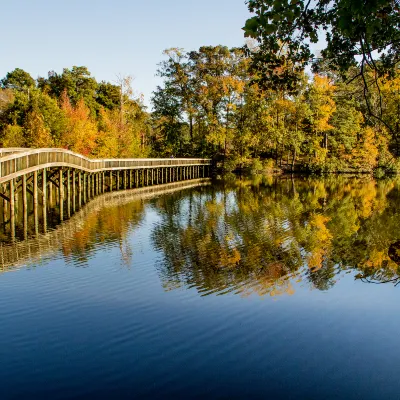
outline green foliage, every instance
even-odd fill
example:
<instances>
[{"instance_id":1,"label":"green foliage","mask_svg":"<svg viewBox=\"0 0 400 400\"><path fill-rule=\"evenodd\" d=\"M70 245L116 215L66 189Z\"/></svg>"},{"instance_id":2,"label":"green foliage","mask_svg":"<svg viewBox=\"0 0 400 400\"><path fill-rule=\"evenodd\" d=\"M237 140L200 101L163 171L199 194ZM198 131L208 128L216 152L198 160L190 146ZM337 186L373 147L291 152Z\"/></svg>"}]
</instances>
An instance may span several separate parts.
<instances>
[{"instance_id":1,"label":"green foliage","mask_svg":"<svg viewBox=\"0 0 400 400\"><path fill-rule=\"evenodd\" d=\"M318 173L339 172L372 172L377 169L390 173L399 172L397 157L400 153L400 71L380 78L371 67L363 72L375 83L369 89L369 104L375 113L382 109L379 119L370 117L361 76L347 84L325 63L324 74L316 74L310 79L299 69L296 73L296 90L278 82L267 86L254 79L253 55L248 55L245 50L220 46L202 46L198 50L189 52L176 48L165 51L166 60L161 63L158 73L163 82L152 95L153 111L150 116L139 97L135 99L131 77L119 77L117 85L107 82L97 83L86 67L65 68L61 74L51 72L47 79L39 78L35 83L25 71L17 69L7 74L0 90L0 143L4 146L57 146L97 157L139 157L144 156L167 157L210 157L227 172L245 168L255 171L305 171ZM254 29L253 19L248 25L248 29ZM285 69L290 71L290 65L285 63Z\"/></svg>"},{"instance_id":2,"label":"green foliage","mask_svg":"<svg viewBox=\"0 0 400 400\"><path fill-rule=\"evenodd\" d=\"M96 99L97 103L105 108L112 110L116 109L120 107L120 87L110 83L102 81L98 84L97 89L97 95Z\"/></svg>"},{"instance_id":3,"label":"green foliage","mask_svg":"<svg viewBox=\"0 0 400 400\"><path fill-rule=\"evenodd\" d=\"M249 58L243 50L231 49L221 46L209 47L187 53L181 49L170 49L165 52L168 59L160 65L159 75L164 79L163 85L158 87L153 96L153 133L152 140L153 154L170 155L194 155L214 157L226 171L246 167L251 159L274 159L275 167L290 171L298 170L316 172L358 171L371 172L390 151L390 146L400 142L400 130L397 136L389 135L385 125L369 117L362 94L364 86L356 79L348 86L332 72L331 77L324 75L314 75L312 81L298 70L295 91L276 82L266 87L253 79L252 54ZM387 122L399 120L396 105L400 104L400 98L390 90L396 82L396 78L385 77L388 81L381 89L383 103L391 114Z\"/></svg>"},{"instance_id":4,"label":"green foliage","mask_svg":"<svg viewBox=\"0 0 400 400\"><path fill-rule=\"evenodd\" d=\"M17 68L12 71L6 74L6 77L1 80L1 87L7 89L11 89L20 91L24 90L26 91L35 87L35 81L30 74L19 68Z\"/></svg>"},{"instance_id":5,"label":"green foliage","mask_svg":"<svg viewBox=\"0 0 400 400\"><path fill-rule=\"evenodd\" d=\"M261 160L257 158L254 158L251 163L250 168L251 173L259 173L263 172L264 168L264 166Z\"/></svg>"},{"instance_id":6,"label":"green foliage","mask_svg":"<svg viewBox=\"0 0 400 400\"><path fill-rule=\"evenodd\" d=\"M258 49L253 55L253 68L259 75L260 82L267 85L282 86L289 90L297 90L298 74L314 59L314 70L318 71L321 64L320 60L316 60L310 49L310 44L317 43L323 33L326 46L322 51L324 62L330 70L339 72L342 76L346 75L352 67L359 66L359 71L362 75L365 67L371 66L381 75L386 71L392 71L399 58L400 20L399 5L393 0L370 0L366 2L359 2L352 0L335 0L328 2L324 0L310 1L301 0L288 2L284 0L247 0L248 8L255 15L247 20L244 29L245 35L254 38L258 41ZM382 54L381 64L377 65L374 60L375 53Z\"/></svg>"},{"instance_id":7,"label":"green foliage","mask_svg":"<svg viewBox=\"0 0 400 400\"><path fill-rule=\"evenodd\" d=\"M24 71L17 69L10 73L1 81L3 87L0 91L0 143L5 147L63 147L89 156L116 157L137 157L149 155L147 139L150 135L149 116L140 100L132 97L133 90L130 86L131 78L127 77L121 78L121 86L105 82L97 83L86 67L72 67L72 69L64 69L62 74L50 73L47 79L39 78L37 83Z\"/></svg>"}]
</instances>

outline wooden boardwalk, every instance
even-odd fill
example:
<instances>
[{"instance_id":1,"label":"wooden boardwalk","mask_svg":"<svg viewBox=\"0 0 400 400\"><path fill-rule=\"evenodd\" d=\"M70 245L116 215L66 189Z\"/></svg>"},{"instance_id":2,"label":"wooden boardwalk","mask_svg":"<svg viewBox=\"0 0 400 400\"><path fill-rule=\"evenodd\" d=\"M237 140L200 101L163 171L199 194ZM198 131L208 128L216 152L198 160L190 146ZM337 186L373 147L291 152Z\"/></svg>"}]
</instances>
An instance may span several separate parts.
<instances>
[{"instance_id":1,"label":"wooden boardwalk","mask_svg":"<svg viewBox=\"0 0 400 400\"><path fill-rule=\"evenodd\" d=\"M28 234L28 226L32 218L36 235L39 233L39 225L43 227L43 232L46 232L48 210L56 208L61 222L68 218L86 203L98 195L103 193L150 186L180 181L210 177L211 160L200 158L138 159L91 159L64 149L32 149L9 148L0 150L0 196L3 200L0 214L4 233L8 233L12 240L16 235L16 226L22 225L25 238Z\"/></svg>"}]
</instances>

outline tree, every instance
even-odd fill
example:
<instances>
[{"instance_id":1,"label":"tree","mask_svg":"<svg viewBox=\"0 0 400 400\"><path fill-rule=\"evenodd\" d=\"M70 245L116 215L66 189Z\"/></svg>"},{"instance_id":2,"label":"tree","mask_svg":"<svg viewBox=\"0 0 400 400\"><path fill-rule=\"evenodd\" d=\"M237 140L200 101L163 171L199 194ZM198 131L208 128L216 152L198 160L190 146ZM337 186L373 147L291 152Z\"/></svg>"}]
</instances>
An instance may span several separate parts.
<instances>
[{"instance_id":1,"label":"tree","mask_svg":"<svg viewBox=\"0 0 400 400\"><path fill-rule=\"evenodd\" d=\"M310 120L311 129L316 136L323 134L323 147L326 151L328 148L328 132L334 128L330 124L330 120L336 108L336 105L333 96L335 86L330 83L328 78L316 75L308 93L308 102L309 102L311 111Z\"/></svg>"},{"instance_id":2,"label":"tree","mask_svg":"<svg viewBox=\"0 0 400 400\"><path fill-rule=\"evenodd\" d=\"M65 91L61 100L61 107L67 118L66 129L61 141L62 146L70 150L86 155L92 154L94 152L96 145L96 139L98 135L97 125L91 116L89 108L85 104L83 98L74 106L71 103Z\"/></svg>"},{"instance_id":3,"label":"tree","mask_svg":"<svg viewBox=\"0 0 400 400\"><path fill-rule=\"evenodd\" d=\"M53 142L50 131L45 125L42 115L35 111L31 111L27 116L25 124L25 133L24 131L25 140L24 147L37 148L53 147Z\"/></svg>"},{"instance_id":4,"label":"tree","mask_svg":"<svg viewBox=\"0 0 400 400\"><path fill-rule=\"evenodd\" d=\"M7 73L5 78L1 79L1 87L5 89L11 89L21 91L25 90L26 91L30 90L36 86L35 80L31 76L30 74L19 68L17 68L12 71Z\"/></svg>"},{"instance_id":5,"label":"tree","mask_svg":"<svg viewBox=\"0 0 400 400\"><path fill-rule=\"evenodd\" d=\"M52 70L48 74L48 78L38 78L38 87L44 92L55 98L60 98L65 91L73 105L76 105L82 98L90 110L92 115L94 115L98 108L96 101L96 92L98 84L86 67L82 66L74 66L70 69L64 67L62 74L58 74Z\"/></svg>"},{"instance_id":6,"label":"tree","mask_svg":"<svg viewBox=\"0 0 400 400\"><path fill-rule=\"evenodd\" d=\"M296 74L314 60L314 68L318 71L318 63L310 49L310 44L319 42L321 34L325 32L326 45L321 54L330 69L344 75L354 66L358 66L358 75L363 75L367 67L371 68L380 76L386 71L392 71L399 60L400 40L400 15L398 2L391 0L370 0L363 2L355 0L318 0L314 1L306 0L287 1L283 0L247 0L248 8L255 15L246 21L244 29L245 35L258 39L258 51L254 53L253 66L260 76L262 82L270 81L274 77L286 82L290 87L294 87L297 80ZM282 75L278 69L288 64L292 66L289 74L286 69ZM376 63L376 55L381 56L381 63Z\"/></svg>"},{"instance_id":7,"label":"tree","mask_svg":"<svg viewBox=\"0 0 400 400\"><path fill-rule=\"evenodd\" d=\"M118 108L120 104L120 89L118 86L108 82L103 81L98 84L96 94L96 99L97 103L106 108L112 110Z\"/></svg>"}]
</instances>

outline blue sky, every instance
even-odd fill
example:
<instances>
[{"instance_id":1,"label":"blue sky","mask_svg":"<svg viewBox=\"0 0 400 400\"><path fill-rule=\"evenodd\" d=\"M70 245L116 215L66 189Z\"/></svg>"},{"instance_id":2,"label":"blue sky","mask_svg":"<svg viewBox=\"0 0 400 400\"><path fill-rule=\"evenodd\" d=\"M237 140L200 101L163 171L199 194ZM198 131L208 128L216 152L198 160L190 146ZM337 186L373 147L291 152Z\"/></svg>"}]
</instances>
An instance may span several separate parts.
<instances>
[{"instance_id":1,"label":"blue sky","mask_svg":"<svg viewBox=\"0 0 400 400\"><path fill-rule=\"evenodd\" d=\"M134 84L135 90L145 95L145 103L149 104L151 93L160 81L155 75L158 63L163 59L162 52L166 48L179 47L189 50L195 49L202 45L212 45L223 44L230 47L243 45L244 41L242 27L249 14L244 0L204 0L200 1L184 0L155 0L151 1L135 0L52 0L12 0L3 4L0 28L0 34L2 38L0 65L0 77L17 67L27 70L33 77L46 76L48 71L53 70L60 73L63 67L86 65L97 80L115 81L117 74L129 74L135 77Z\"/></svg>"}]
</instances>

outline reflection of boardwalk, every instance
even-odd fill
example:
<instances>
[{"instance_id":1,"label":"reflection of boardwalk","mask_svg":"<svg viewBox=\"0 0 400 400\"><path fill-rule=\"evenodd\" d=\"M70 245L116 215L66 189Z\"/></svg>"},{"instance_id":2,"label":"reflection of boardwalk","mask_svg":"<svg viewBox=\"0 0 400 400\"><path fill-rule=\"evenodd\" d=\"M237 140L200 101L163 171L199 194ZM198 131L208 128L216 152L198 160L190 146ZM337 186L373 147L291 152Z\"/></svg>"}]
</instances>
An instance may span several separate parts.
<instances>
[{"instance_id":1,"label":"reflection of boardwalk","mask_svg":"<svg viewBox=\"0 0 400 400\"><path fill-rule=\"evenodd\" d=\"M159 186L109 193L99 196L83 207L74 215L55 229L31 239L6 245L0 243L0 267L3 272L17 268L28 263L38 263L49 258L60 249L62 243L73 238L75 234L81 230L88 216L93 213L103 208L126 204L137 199L144 199L177 191L210 184L209 179L197 179L190 182L180 182L165 184Z\"/></svg>"},{"instance_id":2,"label":"reflection of boardwalk","mask_svg":"<svg viewBox=\"0 0 400 400\"><path fill-rule=\"evenodd\" d=\"M81 155L62 149L16 149L0 149L0 196L3 200L0 215L4 230L14 239L18 225L22 225L25 239L28 235L28 227L32 225L37 235L39 231L39 219L46 232L48 209L57 208L60 221L74 213L84 204L96 196L108 192L157 185L167 183L209 177L211 160L199 158L137 159L89 159ZM33 216L31 224L29 220L29 210Z\"/></svg>"}]
</instances>

